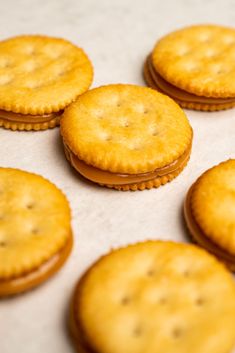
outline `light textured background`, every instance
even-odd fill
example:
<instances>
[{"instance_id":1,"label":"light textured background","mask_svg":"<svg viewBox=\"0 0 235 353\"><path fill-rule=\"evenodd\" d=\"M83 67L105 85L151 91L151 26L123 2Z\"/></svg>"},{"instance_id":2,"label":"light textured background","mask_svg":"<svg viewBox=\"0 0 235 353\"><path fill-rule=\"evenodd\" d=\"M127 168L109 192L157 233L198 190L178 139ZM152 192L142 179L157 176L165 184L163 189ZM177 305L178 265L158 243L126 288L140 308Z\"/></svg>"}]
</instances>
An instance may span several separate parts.
<instances>
[{"instance_id":1,"label":"light textured background","mask_svg":"<svg viewBox=\"0 0 235 353\"><path fill-rule=\"evenodd\" d=\"M65 160L60 140L58 128L44 132L13 132L0 129L0 165L19 168L41 174L57 184L67 195L72 207L75 245L72 255L64 268L55 276L41 287L24 295L0 302L0 353L68 353L74 351L66 331L66 319L68 304L75 282L84 270L96 259L111 248L145 239L172 239L180 241L187 241L186 230L182 221L182 203L186 192L191 183L207 168L231 157L235 158L235 109L217 113L205 113L186 111L194 130L194 142L192 156L188 166L180 176L168 185L149 191L124 193L110 190L86 183L77 177ZM3 38L24 33L39 33L64 37L84 48L94 64L95 76L93 86L120 82L144 84L141 73L143 60L159 37L177 28L194 23L215 23L229 25L235 25L234 0L115 0L52 0L0 0L0 36Z\"/></svg>"}]
</instances>

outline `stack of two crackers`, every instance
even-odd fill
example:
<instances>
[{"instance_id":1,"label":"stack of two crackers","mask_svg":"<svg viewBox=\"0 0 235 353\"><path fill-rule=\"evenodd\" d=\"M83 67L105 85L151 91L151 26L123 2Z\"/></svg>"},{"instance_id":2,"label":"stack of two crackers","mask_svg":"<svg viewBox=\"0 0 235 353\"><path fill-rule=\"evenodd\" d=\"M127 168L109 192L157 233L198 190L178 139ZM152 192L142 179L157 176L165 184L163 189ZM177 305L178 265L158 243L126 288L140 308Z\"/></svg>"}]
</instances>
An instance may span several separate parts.
<instances>
[{"instance_id":1,"label":"stack of two crackers","mask_svg":"<svg viewBox=\"0 0 235 353\"><path fill-rule=\"evenodd\" d=\"M67 199L57 187L41 176L10 168L0 168L0 296L7 296L23 292L40 284L57 271L64 263L70 254L73 242L70 211ZM82 93L88 89L92 81L93 73L92 65L83 50L75 46L66 40L41 36L21 36L0 42L0 126L14 130L44 130L59 125L60 119L64 109Z\"/></svg>"},{"instance_id":2,"label":"stack of two crackers","mask_svg":"<svg viewBox=\"0 0 235 353\"><path fill-rule=\"evenodd\" d=\"M38 130L56 126L61 121L61 133L67 159L80 174L95 183L119 190L142 190L160 186L174 179L186 166L191 152L193 132L185 113L172 99L156 91L160 90L170 96L183 107L204 110L219 110L234 106L235 88L230 79L232 70L231 57L235 51L235 35L234 30L211 26L197 26L170 34L158 43L146 62L145 75L147 82L157 90L131 85L109 85L86 92L92 81L92 65L82 50L63 40L35 36L15 38L1 43L3 49L0 58L0 122L2 126L16 130ZM235 284L227 269L211 255L196 246L159 241L147 241L114 251L98 260L83 276L76 287L71 306L70 325L78 350L87 353L150 353L154 352L177 353L226 353L231 352L235 342ZM39 176L13 169L1 168L0 175L1 212L0 217L0 295L5 296L22 292L38 285L62 266L71 251L73 238L70 223L70 210L65 196L53 184ZM195 182L188 194L185 204L185 215L188 226L195 240L222 260L230 269L234 270L235 240L234 223L235 163L231 160L211 169ZM15 225L20 231L15 232Z\"/></svg>"},{"instance_id":3,"label":"stack of two crackers","mask_svg":"<svg viewBox=\"0 0 235 353\"><path fill-rule=\"evenodd\" d=\"M60 118L65 108L81 94L87 90L92 82L93 72L92 66L87 56L82 49L75 46L66 40L42 36L35 36L20 36L0 42L0 126L14 130L43 130L48 128L52 128L59 124Z\"/></svg>"}]
</instances>

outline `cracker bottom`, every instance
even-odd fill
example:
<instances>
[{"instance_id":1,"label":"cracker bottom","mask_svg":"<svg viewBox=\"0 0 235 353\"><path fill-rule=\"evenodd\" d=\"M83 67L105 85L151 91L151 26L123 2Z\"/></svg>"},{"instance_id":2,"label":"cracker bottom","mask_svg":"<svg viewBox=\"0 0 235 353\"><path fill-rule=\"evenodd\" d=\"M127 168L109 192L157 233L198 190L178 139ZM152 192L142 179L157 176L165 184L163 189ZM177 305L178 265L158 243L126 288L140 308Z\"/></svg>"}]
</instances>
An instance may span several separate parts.
<instances>
[{"instance_id":1,"label":"cracker bottom","mask_svg":"<svg viewBox=\"0 0 235 353\"><path fill-rule=\"evenodd\" d=\"M234 107L235 107L235 103L212 104L201 103L189 102L184 101L171 97L175 101L183 108L190 109L190 110L207 111L212 111L210 112L230 109ZM155 82L149 69L147 59L144 65L143 73L144 79L147 85L152 88L160 92L161 93L168 95L168 94L160 89Z\"/></svg>"},{"instance_id":2,"label":"cracker bottom","mask_svg":"<svg viewBox=\"0 0 235 353\"><path fill-rule=\"evenodd\" d=\"M202 230L199 227L194 219L193 215L192 215L190 202L191 200L191 196L193 189L194 184L189 190L186 197L184 204L184 214L187 227L189 231L190 235L194 242L195 242L200 246L202 247L215 256L227 266L227 268L233 272L235 272L235 258L224 250L220 248L217 244L213 243L207 236L203 234Z\"/></svg>"},{"instance_id":3,"label":"cracker bottom","mask_svg":"<svg viewBox=\"0 0 235 353\"><path fill-rule=\"evenodd\" d=\"M10 129L14 131L18 130L23 131L35 131L44 130L58 126L60 123L60 116L58 116L48 121L39 123L40 122L30 123L24 122L10 121L1 117L0 118L0 127L2 127L6 129Z\"/></svg>"},{"instance_id":4,"label":"cracker bottom","mask_svg":"<svg viewBox=\"0 0 235 353\"><path fill-rule=\"evenodd\" d=\"M175 101L183 108L189 109L191 110L206 111L210 112L224 110L230 109L234 107L235 107L235 103L219 104L208 104L192 103L180 101Z\"/></svg>"},{"instance_id":5,"label":"cracker bottom","mask_svg":"<svg viewBox=\"0 0 235 353\"><path fill-rule=\"evenodd\" d=\"M14 295L19 294L34 288L45 281L61 268L67 259L71 252L73 245L73 238L71 234L66 244L62 250L53 257L44 263L38 268L24 275L17 277L4 281L0 281L0 298Z\"/></svg>"}]
</instances>

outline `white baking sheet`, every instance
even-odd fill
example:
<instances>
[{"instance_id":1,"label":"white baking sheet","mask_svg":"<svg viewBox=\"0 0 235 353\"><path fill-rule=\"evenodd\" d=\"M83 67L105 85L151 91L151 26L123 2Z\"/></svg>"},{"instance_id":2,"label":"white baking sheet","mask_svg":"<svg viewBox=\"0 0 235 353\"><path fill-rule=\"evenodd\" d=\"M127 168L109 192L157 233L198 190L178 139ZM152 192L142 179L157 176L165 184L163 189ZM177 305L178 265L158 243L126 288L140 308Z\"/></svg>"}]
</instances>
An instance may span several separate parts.
<instances>
[{"instance_id":1,"label":"white baking sheet","mask_svg":"<svg viewBox=\"0 0 235 353\"><path fill-rule=\"evenodd\" d=\"M207 113L186 111L194 130L194 140L191 160L182 174L169 184L158 189L140 192L119 192L100 187L86 182L77 176L65 160L59 135L59 128L43 132L14 132L0 129L0 165L19 168L38 173L48 178L59 186L66 194L72 207L75 244L73 252L68 262L58 274L36 290L9 300L1 300L0 305L0 353L68 353L74 351L66 330L66 319L69 300L74 284L84 270L95 260L111 248L145 239L171 239L179 241L187 241L186 230L182 220L182 202L188 187L204 170L222 161L235 156L235 109L217 113ZM141 73L143 61L157 38L176 28L195 23L216 23L230 25L235 24L234 0L195 1L191 0L144 0L102 0L98 1L92 0L47 1L37 0L0 0L0 39L23 33L40 33L64 37L85 48L94 65L95 75L93 87L114 82L144 84Z\"/></svg>"}]
</instances>

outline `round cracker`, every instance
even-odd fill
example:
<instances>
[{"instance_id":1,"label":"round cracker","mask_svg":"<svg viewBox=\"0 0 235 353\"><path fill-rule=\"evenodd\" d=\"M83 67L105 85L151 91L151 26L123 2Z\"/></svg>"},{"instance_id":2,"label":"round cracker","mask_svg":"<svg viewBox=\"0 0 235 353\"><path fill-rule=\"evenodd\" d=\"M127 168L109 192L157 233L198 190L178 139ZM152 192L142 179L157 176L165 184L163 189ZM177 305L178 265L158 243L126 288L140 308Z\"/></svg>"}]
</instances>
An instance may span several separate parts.
<instances>
[{"instance_id":1,"label":"round cracker","mask_svg":"<svg viewBox=\"0 0 235 353\"><path fill-rule=\"evenodd\" d=\"M115 173L125 173L130 174L151 172L158 168L166 166L173 162L183 155L186 150L190 148L192 140L192 130L184 112L172 99L150 88L131 85L118 84L100 87L89 91L80 96L77 100L65 110L61 120L61 133L65 143L77 157L93 167Z\"/></svg>"},{"instance_id":2,"label":"round cracker","mask_svg":"<svg viewBox=\"0 0 235 353\"><path fill-rule=\"evenodd\" d=\"M216 111L224 110L233 108L235 105L235 103L225 103L211 104L195 102L191 102L182 100L172 96L168 93L169 96L183 108L188 109L211 112ZM144 79L147 85L152 88L164 94L168 94L165 92L159 87L155 81L153 76L149 68L148 59L147 59L144 65L143 73Z\"/></svg>"},{"instance_id":3,"label":"round cracker","mask_svg":"<svg viewBox=\"0 0 235 353\"><path fill-rule=\"evenodd\" d=\"M7 168L0 168L0 273L0 279L7 279L17 277L27 273L37 268L63 249L67 242L71 238L70 213L69 203L63 193L52 183L38 175L15 169Z\"/></svg>"},{"instance_id":4,"label":"round cracker","mask_svg":"<svg viewBox=\"0 0 235 353\"><path fill-rule=\"evenodd\" d=\"M210 25L199 25L188 27L174 32L162 38L155 46L152 55L153 65L157 72L168 82L186 91L200 96L211 97L235 97L235 29L220 26Z\"/></svg>"},{"instance_id":5,"label":"round cracker","mask_svg":"<svg viewBox=\"0 0 235 353\"><path fill-rule=\"evenodd\" d=\"M220 164L208 170L197 180L192 189L190 200L191 211L194 219L206 237L230 254L235 255L235 160L231 159Z\"/></svg>"},{"instance_id":6,"label":"round cracker","mask_svg":"<svg viewBox=\"0 0 235 353\"><path fill-rule=\"evenodd\" d=\"M231 275L214 257L203 250L193 245L181 244L159 241L148 241L117 250L102 258L89 269L78 284L73 301L73 326L74 333L87 352L106 353L163 353L212 353L230 352L235 342L235 285Z\"/></svg>"},{"instance_id":7,"label":"round cracker","mask_svg":"<svg viewBox=\"0 0 235 353\"><path fill-rule=\"evenodd\" d=\"M92 82L93 74L92 66L87 56L82 49L77 47L68 41L63 39L36 35L29 36L20 36L8 39L0 42L0 109L23 114L41 115L59 111L76 99L77 96L87 90Z\"/></svg>"}]
</instances>

